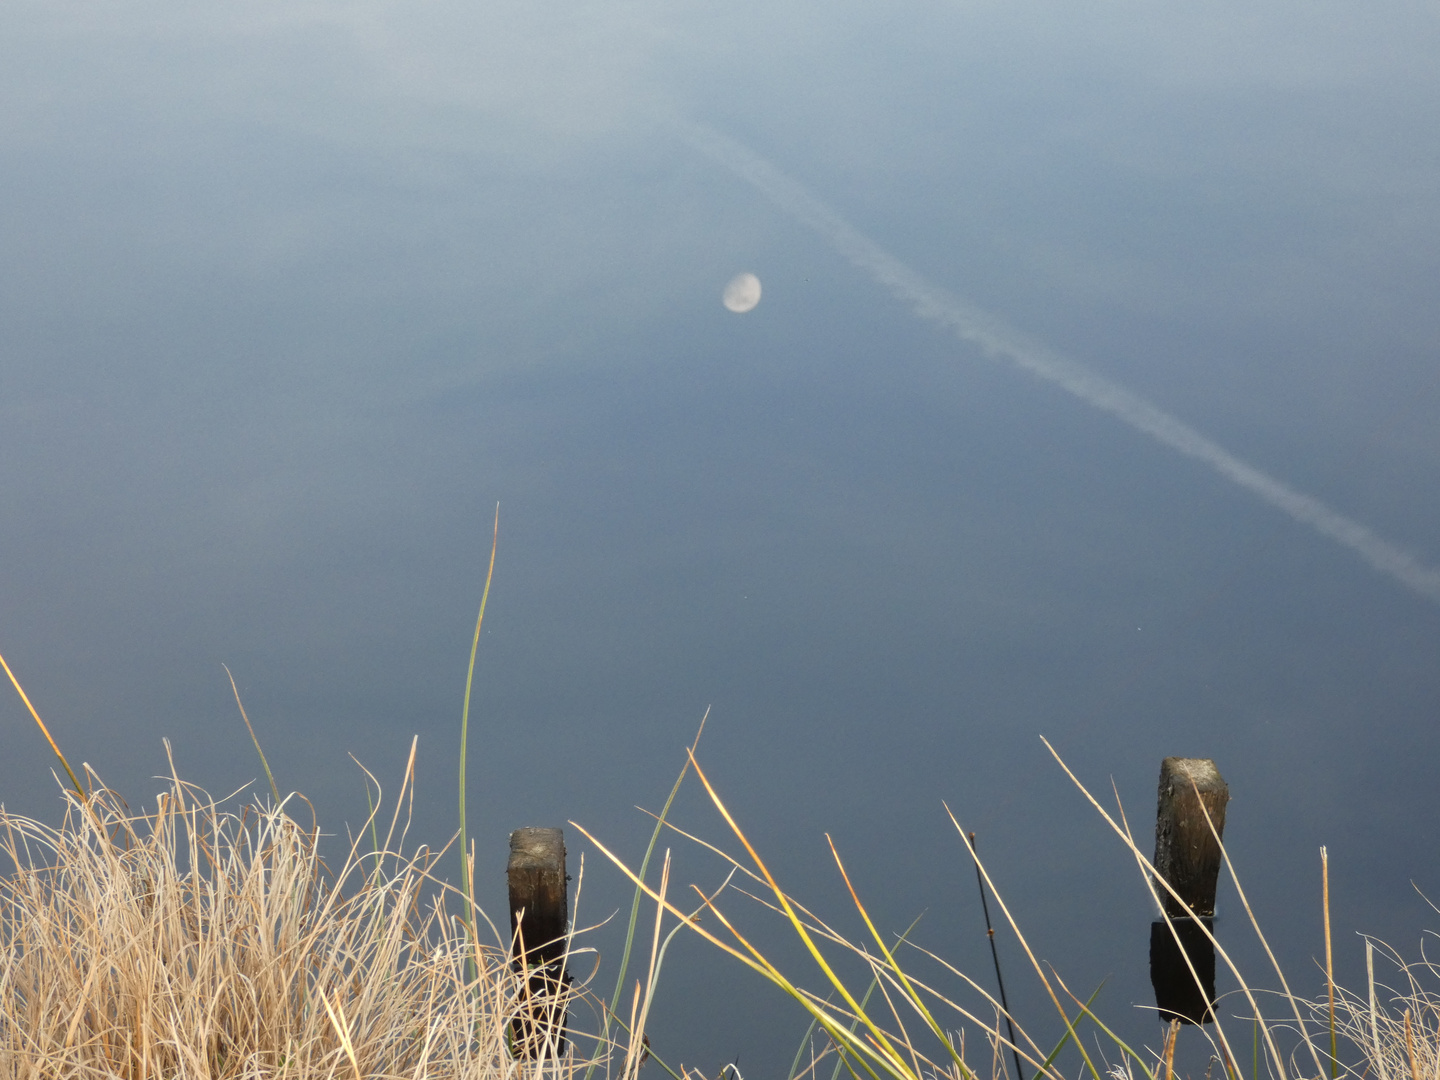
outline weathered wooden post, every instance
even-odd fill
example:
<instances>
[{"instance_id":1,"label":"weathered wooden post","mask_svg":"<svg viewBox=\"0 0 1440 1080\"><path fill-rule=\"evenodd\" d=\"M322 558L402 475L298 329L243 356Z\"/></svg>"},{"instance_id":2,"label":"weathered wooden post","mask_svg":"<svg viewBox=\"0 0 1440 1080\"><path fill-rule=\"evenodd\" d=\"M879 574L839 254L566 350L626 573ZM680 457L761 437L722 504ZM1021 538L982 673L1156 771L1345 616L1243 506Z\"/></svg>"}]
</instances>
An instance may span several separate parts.
<instances>
[{"instance_id":1,"label":"weathered wooden post","mask_svg":"<svg viewBox=\"0 0 1440 1080\"><path fill-rule=\"evenodd\" d=\"M1165 918L1152 923L1150 942L1151 977L1161 1021L1176 1019L1193 1024L1212 1022L1215 999L1215 953L1206 931L1212 929L1226 807L1229 799L1228 787L1211 759L1167 757L1162 762L1159 784L1154 865L1159 877L1171 885L1179 899L1160 887Z\"/></svg>"},{"instance_id":2,"label":"weathered wooden post","mask_svg":"<svg viewBox=\"0 0 1440 1080\"><path fill-rule=\"evenodd\" d=\"M563 830L556 828L522 828L511 833L507 872L509 893L512 967L526 978L519 1012L510 1025L516 1056L534 1061L550 1055L558 1059L565 1054L567 1014L568 891Z\"/></svg>"}]
</instances>

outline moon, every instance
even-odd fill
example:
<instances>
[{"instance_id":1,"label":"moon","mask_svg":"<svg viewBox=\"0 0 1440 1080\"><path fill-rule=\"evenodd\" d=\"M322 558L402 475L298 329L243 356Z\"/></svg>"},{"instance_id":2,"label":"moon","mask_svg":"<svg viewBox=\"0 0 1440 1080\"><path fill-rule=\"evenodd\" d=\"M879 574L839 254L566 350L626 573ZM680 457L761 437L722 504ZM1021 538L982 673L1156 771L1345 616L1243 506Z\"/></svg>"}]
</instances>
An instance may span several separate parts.
<instances>
[{"instance_id":1,"label":"moon","mask_svg":"<svg viewBox=\"0 0 1440 1080\"><path fill-rule=\"evenodd\" d=\"M736 313L745 313L754 309L760 301L762 292L760 280L751 272L742 272L729 281L722 294L722 302L729 311Z\"/></svg>"}]
</instances>

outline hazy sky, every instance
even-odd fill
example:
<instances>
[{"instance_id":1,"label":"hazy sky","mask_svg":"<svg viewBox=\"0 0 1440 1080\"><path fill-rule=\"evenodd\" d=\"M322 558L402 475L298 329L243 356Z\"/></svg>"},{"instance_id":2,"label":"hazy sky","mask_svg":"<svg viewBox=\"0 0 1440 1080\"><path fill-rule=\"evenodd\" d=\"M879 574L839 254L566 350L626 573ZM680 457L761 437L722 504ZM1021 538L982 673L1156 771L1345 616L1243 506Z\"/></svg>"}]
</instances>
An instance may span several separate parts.
<instances>
[{"instance_id":1,"label":"hazy sky","mask_svg":"<svg viewBox=\"0 0 1440 1080\"><path fill-rule=\"evenodd\" d=\"M844 901L822 835L829 830L889 930L927 909L921 939L984 977L988 960L972 873L940 802L974 830L1040 954L1088 989L1140 1040L1159 1036L1145 1013L1149 903L1131 862L1043 750L1042 733L1097 790L1114 783L1144 833L1163 755L1213 756L1232 787L1231 852L1288 968L1310 989L1320 946L1318 845L1330 845L1341 970L1354 970L1362 931L1414 952L1439 888L1433 771L1440 752L1440 604L1224 474L931 317L875 263L696 143L698 129L759 160L947 303L1143 402L1280 485L1314 499L1427 569L1440 565L1440 65L1440 14L1431 3L915 3L246 3L3 3L0 85L0 646L64 748L139 804L152 800L168 736L184 774L218 793L253 788L259 771L220 664L231 666L283 788L305 791L335 834L364 817L364 786L350 752L393 785L416 733L422 790L412 837L438 844L453 831L460 694L497 501L501 541L477 677L469 800L487 907L503 916L504 836L516 826L577 821L637 856L658 807L708 706L701 760L796 892L839 918ZM711 1075L736 1052L748 1080L785 1069L805 1024L733 966L693 941L674 948L654 1026L657 1050ZM51 818L60 807L47 751L16 698L0 695L0 801ZM628 901L619 877L570 831L572 863L585 851L584 921ZM763 301L743 316L722 307L721 289L742 270L762 279ZM1042 1026L1050 1023L1007 938L1014 993ZM687 826L718 840L720 825L693 794L680 807ZM1233 894L1221 893L1221 930L1251 959ZM716 865L688 850L683 873L716 883Z\"/></svg>"}]
</instances>

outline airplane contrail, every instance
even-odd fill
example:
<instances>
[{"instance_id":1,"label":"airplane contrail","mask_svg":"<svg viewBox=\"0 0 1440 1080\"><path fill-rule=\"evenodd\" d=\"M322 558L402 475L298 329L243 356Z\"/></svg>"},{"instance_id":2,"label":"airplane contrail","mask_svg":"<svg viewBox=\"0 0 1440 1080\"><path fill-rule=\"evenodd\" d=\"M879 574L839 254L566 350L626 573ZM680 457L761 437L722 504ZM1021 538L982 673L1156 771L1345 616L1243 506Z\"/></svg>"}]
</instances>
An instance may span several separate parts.
<instances>
[{"instance_id":1,"label":"airplane contrail","mask_svg":"<svg viewBox=\"0 0 1440 1080\"><path fill-rule=\"evenodd\" d=\"M1188 457L1202 463L1271 506L1358 554L1367 564L1429 600L1440 603L1440 573L1364 525L1240 459L1193 428L1136 393L1006 324L1003 320L932 284L864 235L799 184L744 145L701 124L683 124L682 136L696 149L753 186L788 214L814 230L845 258L926 320L947 328L991 357L1004 359Z\"/></svg>"}]
</instances>

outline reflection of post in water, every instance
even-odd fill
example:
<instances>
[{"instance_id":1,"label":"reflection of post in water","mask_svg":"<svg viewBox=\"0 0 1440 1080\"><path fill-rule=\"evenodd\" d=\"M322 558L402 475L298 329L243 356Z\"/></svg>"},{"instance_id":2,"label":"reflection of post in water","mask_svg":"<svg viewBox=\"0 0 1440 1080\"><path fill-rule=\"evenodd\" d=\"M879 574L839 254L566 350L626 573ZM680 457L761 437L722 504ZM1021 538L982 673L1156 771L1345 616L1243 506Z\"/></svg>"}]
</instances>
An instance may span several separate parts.
<instances>
[{"instance_id":1,"label":"reflection of post in water","mask_svg":"<svg viewBox=\"0 0 1440 1080\"><path fill-rule=\"evenodd\" d=\"M1206 932L1213 926L1216 888L1222 855L1218 837L1222 837L1229 792L1212 759L1167 757L1162 763L1157 808L1155 870L1177 892L1179 899L1159 887L1166 918L1152 923L1150 939L1151 979L1161 1020L1199 1024L1213 1021L1215 997L1215 952Z\"/></svg>"}]
</instances>

